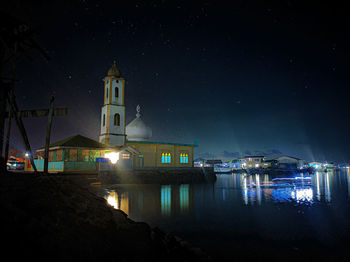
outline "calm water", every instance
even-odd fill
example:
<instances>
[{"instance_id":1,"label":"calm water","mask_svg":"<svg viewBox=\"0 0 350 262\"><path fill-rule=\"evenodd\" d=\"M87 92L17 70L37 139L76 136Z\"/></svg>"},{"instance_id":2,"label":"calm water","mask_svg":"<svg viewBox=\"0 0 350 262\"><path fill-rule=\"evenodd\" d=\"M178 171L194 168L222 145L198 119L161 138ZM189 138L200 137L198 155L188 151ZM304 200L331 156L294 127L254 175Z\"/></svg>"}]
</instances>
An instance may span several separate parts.
<instances>
[{"instance_id":1,"label":"calm water","mask_svg":"<svg viewBox=\"0 0 350 262\"><path fill-rule=\"evenodd\" d=\"M348 169L333 172L299 175L295 178L290 176L283 179L264 174L247 176L242 174L227 174L217 175L217 182L208 184L154 185L117 185L107 188L100 188L100 194L112 205L128 214L130 218L136 221L143 221L177 235L202 248L214 257L222 259L229 257L245 260L267 257L278 260L283 260L308 257L335 258L339 260L345 260L346 253L345 246L350 244L350 175Z\"/></svg>"}]
</instances>

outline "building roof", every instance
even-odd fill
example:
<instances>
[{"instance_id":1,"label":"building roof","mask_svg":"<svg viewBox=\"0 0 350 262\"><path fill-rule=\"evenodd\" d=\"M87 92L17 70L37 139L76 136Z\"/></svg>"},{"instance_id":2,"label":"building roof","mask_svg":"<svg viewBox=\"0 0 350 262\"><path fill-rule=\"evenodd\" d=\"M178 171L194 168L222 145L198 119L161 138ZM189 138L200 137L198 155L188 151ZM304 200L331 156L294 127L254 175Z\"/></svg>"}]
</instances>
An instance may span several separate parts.
<instances>
[{"instance_id":1,"label":"building roof","mask_svg":"<svg viewBox=\"0 0 350 262\"><path fill-rule=\"evenodd\" d=\"M127 143L134 143L151 144L158 144L171 145L188 146L192 147L196 147L199 145L192 144L188 144L176 143L160 142L145 141L141 141L127 140Z\"/></svg>"},{"instance_id":2,"label":"building roof","mask_svg":"<svg viewBox=\"0 0 350 262\"><path fill-rule=\"evenodd\" d=\"M49 146L50 148L59 147L64 147L83 148L93 148L100 149L98 148L105 149L109 148L105 145L96 141L78 134L58 141L53 143ZM44 150L44 147L41 148L37 150L39 151Z\"/></svg>"},{"instance_id":3,"label":"building roof","mask_svg":"<svg viewBox=\"0 0 350 262\"><path fill-rule=\"evenodd\" d=\"M152 129L146 125L142 119L141 119L140 108L139 104L136 109L137 113L135 119L126 126L126 130L127 138L134 141L144 141L149 139L152 135Z\"/></svg>"},{"instance_id":4,"label":"building roof","mask_svg":"<svg viewBox=\"0 0 350 262\"><path fill-rule=\"evenodd\" d=\"M284 158L289 158L297 160L302 160L302 159L295 157L284 155L278 157L275 159Z\"/></svg>"}]
</instances>

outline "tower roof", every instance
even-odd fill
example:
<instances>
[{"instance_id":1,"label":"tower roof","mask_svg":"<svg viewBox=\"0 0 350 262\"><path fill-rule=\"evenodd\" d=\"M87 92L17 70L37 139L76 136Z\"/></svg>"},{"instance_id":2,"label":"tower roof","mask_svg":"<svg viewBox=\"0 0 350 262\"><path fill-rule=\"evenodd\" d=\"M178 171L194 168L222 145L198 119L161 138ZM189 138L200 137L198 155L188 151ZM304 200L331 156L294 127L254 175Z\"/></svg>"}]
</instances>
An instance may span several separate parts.
<instances>
[{"instance_id":1,"label":"tower roof","mask_svg":"<svg viewBox=\"0 0 350 262\"><path fill-rule=\"evenodd\" d=\"M120 70L118 69L116 65L116 61L115 60L112 66L108 71L108 74L106 75L111 76L120 77L121 75Z\"/></svg>"}]
</instances>

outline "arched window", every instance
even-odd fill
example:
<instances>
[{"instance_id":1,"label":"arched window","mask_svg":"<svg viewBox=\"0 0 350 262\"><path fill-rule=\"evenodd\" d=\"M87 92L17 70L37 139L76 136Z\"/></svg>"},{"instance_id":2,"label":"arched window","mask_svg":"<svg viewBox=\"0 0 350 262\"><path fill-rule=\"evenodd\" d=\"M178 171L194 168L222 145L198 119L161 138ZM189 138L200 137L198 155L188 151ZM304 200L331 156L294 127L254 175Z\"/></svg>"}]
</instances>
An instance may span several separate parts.
<instances>
[{"instance_id":1,"label":"arched window","mask_svg":"<svg viewBox=\"0 0 350 262\"><path fill-rule=\"evenodd\" d=\"M119 91L118 87L115 87L115 97L119 97Z\"/></svg>"},{"instance_id":2,"label":"arched window","mask_svg":"<svg viewBox=\"0 0 350 262\"><path fill-rule=\"evenodd\" d=\"M161 158L161 163L171 163L171 154L169 153L162 153Z\"/></svg>"},{"instance_id":3,"label":"arched window","mask_svg":"<svg viewBox=\"0 0 350 262\"><path fill-rule=\"evenodd\" d=\"M105 126L105 114L103 114L103 126Z\"/></svg>"},{"instance_id":4,"label":"arched window","mask_svg":"<svg viewBox=\"0 0 350 262\"><path fill-rule=\"evenodd\" d=\"M114 116L114 125L119 126L120 126L120 116L117 112Z\"/></svg>"},{"instance_id":5,"label":"arched window","mask_svg":"<svg viewBox=\"0 0 350 262\"><path fill-rule=\"evenodd\" d=\"M188 154L186 153L181 153L180 156L180 163L183 164L187 164L188 162Z\"/></svg>"}]
</instances>

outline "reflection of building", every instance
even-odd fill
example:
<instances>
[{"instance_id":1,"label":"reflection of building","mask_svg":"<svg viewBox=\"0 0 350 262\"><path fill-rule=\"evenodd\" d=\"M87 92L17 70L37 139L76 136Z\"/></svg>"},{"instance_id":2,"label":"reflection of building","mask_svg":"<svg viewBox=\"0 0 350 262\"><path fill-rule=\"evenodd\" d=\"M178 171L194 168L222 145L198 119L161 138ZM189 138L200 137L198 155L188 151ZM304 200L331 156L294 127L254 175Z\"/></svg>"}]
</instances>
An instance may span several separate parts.
<instances>
[{"instance_id":1,"label":"reflection of building","mask_svg":"<svg viewBox=\"0 0 350 262\"><path fill-rule=\"evenodd\" d=\"M115 209L119 209L121 210L128 215L129 215L129 199L128 192L119 193L115 191L111 191L107 197L106 198L107 201L109 205L113 206Z\"/></svg>"},{"instance_id":2,"label":"reflection of building","mask_svg":"<svg viewBox=\"0 0 350 262\"><path fill-rule=\"evenodd\" d=\"M118 187L118 189L109 192L104 197L110 205L117 209L121 209L133 219L138 220L143 220L148 217L169 216L175 214L187 214L193 207L193 194L191 186L188 184L183 184L181 185L164 185L158 186L152 185L146 186L148 185L129 187Z\"/></svg>"},{"instance_id":3,"label":"reflection of building","mask_svg":"<svg viewBox=\"0 0 350 262\"><path fill-rule=\"evenodd\" d=\"M313 202L313 188L311 184L309 179L304 178L310 182L297 181L293 182L293 178L278 178L284 181L287 181L280 184L275 184L271 179L269 175L264 175L262 176L257 174L255 175L246 176L241 174L241 180L242 196L244 204L252 204L256 203L260 205L262 202L263 198L268 198L278 202L288 202L293 201L300 202L309 203ZM325 187L325 191L326 201L330 201L330 186L327 182L329 179L326 174L324 178ZM320 187L319 182L316 181L316 196L320 195ZM319 179L320 178L316 176L316 179Z\"/></svg>"},{"instance_id":4,"label":"reflection of building","mask_svg":"<svg viewBox=\"0 0 350 262\"><path fill-rule=\"evenodd\" d=\"M162 185L161 188L161 211L162 215L170 215L171 213L171 185Z\"/></svg>"}]
</instances>

